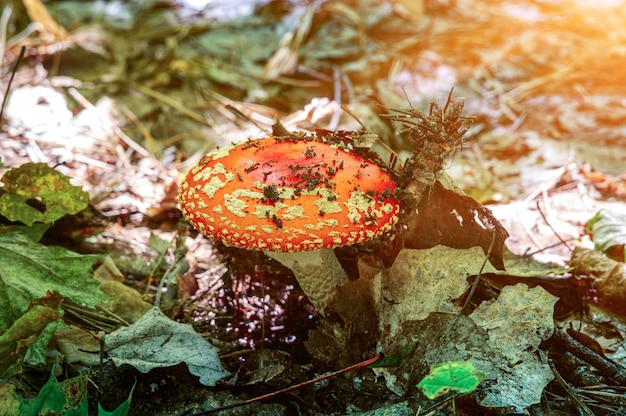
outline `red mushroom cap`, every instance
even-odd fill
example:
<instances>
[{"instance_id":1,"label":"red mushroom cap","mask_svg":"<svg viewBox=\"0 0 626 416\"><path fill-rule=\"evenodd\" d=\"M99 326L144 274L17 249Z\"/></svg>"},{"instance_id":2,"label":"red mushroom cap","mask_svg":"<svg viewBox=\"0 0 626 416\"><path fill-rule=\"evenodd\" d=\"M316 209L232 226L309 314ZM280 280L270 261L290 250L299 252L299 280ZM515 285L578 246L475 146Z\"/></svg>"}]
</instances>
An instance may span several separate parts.
<instances>
[{"instance_id":1,"label":"red mushroom cap","mask_svg":"<svg viewBox=\"0 0 626 416\"><path fill-rule=\"evenodd\" d=\"M345 148L318 141L294 139L266 138L221 148L203 157L197 166L190 171L180 186L178 198L184 215L194 227L207 236L223 242L227 245L246 249L285 252L306 251L350 245L374 238L389 230L397 223L401 205L394 195L396 185L388 174L373 162Z\"/></svg>"}]
</instances>

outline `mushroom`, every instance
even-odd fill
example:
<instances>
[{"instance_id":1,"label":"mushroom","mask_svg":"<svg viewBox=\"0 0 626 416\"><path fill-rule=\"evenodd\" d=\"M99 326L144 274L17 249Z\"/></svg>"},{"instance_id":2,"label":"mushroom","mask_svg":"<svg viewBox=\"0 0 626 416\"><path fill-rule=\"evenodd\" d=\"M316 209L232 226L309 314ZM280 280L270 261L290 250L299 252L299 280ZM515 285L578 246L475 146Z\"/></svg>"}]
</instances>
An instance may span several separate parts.
<instances>
[{"instance_id":1,"label":"mushroom","mask_svg":"<svg viewBox=\"0 0 626 416\"><path fill-rule=\"evenodd\" d=\"M292 270L303 291L321 314L335 295L337 286L348 282L347 275L335 256L333 248L354 244L375 238L392 229L398 220L401 203L393 196L396 186L390 176L375 163L351 151L343 143L331 144L321 141L317 136L275 137L253 140L220 148L204 156L196 167L192 168L180 186L178 197L182 212L189 222L204 235L222 242L226 245L251 250L260 250Z\"/></svg>"}]
</instances>

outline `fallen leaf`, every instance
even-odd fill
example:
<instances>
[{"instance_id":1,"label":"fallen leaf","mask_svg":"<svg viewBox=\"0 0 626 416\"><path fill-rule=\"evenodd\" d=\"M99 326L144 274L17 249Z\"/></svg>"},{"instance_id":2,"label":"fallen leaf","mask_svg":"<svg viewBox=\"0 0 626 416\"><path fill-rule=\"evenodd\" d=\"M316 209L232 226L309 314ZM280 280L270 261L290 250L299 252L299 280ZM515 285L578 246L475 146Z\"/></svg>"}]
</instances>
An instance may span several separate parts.
<instances>
[{"instance_id":1,"label":"fallen leaf","mask_svg":"<svg viewBox=\"0 0 626 416\"><path fill-rule=\"evenodd\" d=\"M540 343L550 337L554 330L554 308L557 298L539 286L530 289L524 283L503 288L497 300L484 302L469 316L480 328L487 332L489 338L485 347L498 357L493 364L493 369L488 371L497 374L497 382L485 388L479 402L482 406L491 407L513 406L518 412L529 406L540 402L544 387L554 378L548 364L539 362L536 352L539 348Z\"/></svg>"},{"instance_id":2,"label":"fallen leaf","mask_svg":"<svg viewBox=\"0 0 626 416\"><path fill-rule=\"evenodd\" d=\"M523 284L505 287L497 300L482 303L469 317L457 314L432 312L423 320L407 320L400 323L400 328L391 336L385 337L384 341L387 346L384 351L386 357L398 357L396 361L390 360L387 368L374 368L377 374L384 376L389 389L399 395L403 395L429 372L429 366L451 361L470 361L479 370L487 374L484 384L475 393L479 404L488 407L512 407L519 412L533 404L539 403L545 386L552 380L553 375L548 365L541 362L536 353L540 343L551 335L553 330L553 309L557 299L539 286L529 289ZM430 296L437 296L430 293L414 301L415 306Z\"/></svg>"},{"instance_id":3,"label":"fallen leaf","mask_svg":"<svg viewBox=\"0 0 626 416\"><path fill-rule=\"evenodd\" d=\"M423 198L417 208L419 214L411 217L404 234L405 248L422 249L429 248L440 245L461 249L477 246L482 247L484 253L489 253L489 261L498 269L504 269L503 260L504 243L509 234L494 216L491 210L469 197L460 194L456 191L447 189L443 186L455 186L454 182L446 175L442 174L429 192L428 197Z\"/></svg>"},{"instance_id":4,"label":"fallen leaf","mask_svg":"<svg viewBox=\"0 0 626 416\"><path fill-rule=\"evenodd\" d=\"M626 214L622 213L614 212L603 209L599 211L588 222L586 226L587 232L591 234L593 238L595 249L606 253L613 248L618 248L621 253L621 260L626 261Z\"/></svg>"},{"instance_id":5,"label":"fallen leaf","mask_svg":"<svg viewBox=\"0 0 626 416\"><path fill-rule=\"evenodd\" d=\"M200 382L207 386L214 386L219 380L230 374L223 368L218 355L218 349L197 333L193 329L190 325L174 322L167 317L157 308L152 308L140 319L131 326L122 328L105 337L105 347L108 354L117 366L125 364L131 365L141 372L146 373L155 368L170 367L184 362L191 373L200 377Z\"/></svg>"},{"instance_id":6,"label":"fallen leaf","mask_svg":"<svg viewBox=\"0 0 626 416\"><path fill-rule=\"evenodd\" d=\"M467 277L478 274L486 256L479 246L461 250L443 246L437 246L430 249L418 250L404 249L399 253L390 269L384 273L379 273L373 281L374 295L380 323L380 331L390 336L384 340L385 344L400 329L404 321L425 319L432 312L454 312L458 310L452 301L460 297L468 287ZM488 263L482 273L496 272L495 268Z\"/></svg>"},{"instance_id":7,"label":"fallen leaf","mask_svg":"<svg viewBox=\"0 0 626 416\"><path fill-rule=\"evenodd\" d=\"M29 226L36 222L51 223L68 214L75 214L86 208L89 202L89 195L80 188L71 184L68 177L42 163L27 163L19 167L7 171L2 178L5 192L0 197L0 214L12 221L19 221Z\"/></svg>"},{"instance_id":8,"label":"fallen leaf","mask_svg":"<svg viewBox=\"0 0 626 416\"><path fill-rule=\"evenodd\" d=\"M46 297L51 300L50 305L45 304L36 304L18 319L5 331L0 336L0 378L6 379L20 372L23 358L28 348L37 338L46 327L50 323L59 319L62 315L58 308L59 305L58 296L54 296L54 302L51 297Z\"/></svg>"},{"instance_id":9,"label":"fallen leaf","mask_svg":"<svg viewBox=\"0 0 626 416\"><path fill-rule=\"evenodd\" d=\"M83 255L65 249L61 247L47 246L34 242L26 234L21 232L21 228L0 229L0 282L5 289L0 294L0 331L8 329L18 318L24 314L33 299L45 296L47 292L58 292L62 297L71 298L74 302L94 306L109 299L99 289L100 284L90 273L93 263L101 258L99 255Z\"/></svg>"}]
</instances>

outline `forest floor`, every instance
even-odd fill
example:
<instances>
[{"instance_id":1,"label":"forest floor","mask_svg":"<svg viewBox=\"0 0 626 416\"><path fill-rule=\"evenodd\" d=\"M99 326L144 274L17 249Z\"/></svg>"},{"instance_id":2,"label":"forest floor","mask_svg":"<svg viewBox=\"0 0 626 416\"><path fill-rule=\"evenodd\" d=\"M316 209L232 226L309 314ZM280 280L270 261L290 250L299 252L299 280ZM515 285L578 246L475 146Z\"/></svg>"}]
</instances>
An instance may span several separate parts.
<instances>
[{"instance_id":1,"label":"forest floor","mask_svg":"<svg viewBox=\"0 0 626 416\"><path fill-rule=\"evenodd\" d=\"M626 311L625 255L626 231L626 10L621 2L455 1L212 1L203 10L176 1L86 3L62 0L52 3L10 1L0 16L0 86L6 99L0 133L0 175L30 162L48 164L89 194L89 207L77 214L45 222L51 227L41 231L41 245L60 246L93 260L98 278L125 284L102 290L116 301L107 314L83 305L69 313L71 297L60 290L67 328L57 329L40 361L29 356L10 377L0 376L0 381L13 385L20 397L35 398L56 362L59 380L87 373L92 381L84 387L92 415L100 402L106 410L118 408L132 393L129 414L190 415L254 398L345 368L378 355L393 359L374 369L364 366L253 404L222 411L218 414L494 414L608 415L625 413ZM380 156L391 171L414 153L416 144L388 113L429 114L435 104L443 109L450 93L464 102L462 115L471 118L471 127L443 166L455 195L452 209L441 213L449 191L434 191L419 213L447 224L440 227L423 220L372 244L336 250L352 281L345 291L338 293L332 314L321 316L305 299L291 272L257 252L245 252L212 242L186 225L175 201L179 182L206 152L227 144L267 136L277 119L290 131L370 131L399 161ZM124 344L156 354L157 338L144 345L120 338L120 328L133 328L155 303L169 321L189 324L210 347L178 327L161 330L191 342L176 360L141 358L142 366L115 349ZM433 364L471 361L485 380L474 390L449 392L429 400L417 386ZM488 225L508 232L504 247L494 247ZM17 223L0 208L2 233ZM47 201L35 196L30 206L45 214ZM220 355L201 355L200 364L187 356L212 348ZM107 337L107 354L102 364L95 353ZM0 333L15 323L0 315ZM0 295L0 305L6 310L13 301ZM0 195L11 193L6 176ZM85 323L85 315L96 313L95 322ZM465 224L448 225L450 215Z\"/></svg>"}]
</instances>

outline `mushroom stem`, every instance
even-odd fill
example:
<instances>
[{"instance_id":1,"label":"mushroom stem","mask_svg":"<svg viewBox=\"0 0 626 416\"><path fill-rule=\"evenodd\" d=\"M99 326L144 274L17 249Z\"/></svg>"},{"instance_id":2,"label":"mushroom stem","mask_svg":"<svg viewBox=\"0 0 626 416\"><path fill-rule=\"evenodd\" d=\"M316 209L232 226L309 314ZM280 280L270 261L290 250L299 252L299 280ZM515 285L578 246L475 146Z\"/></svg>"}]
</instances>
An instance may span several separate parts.
<instances>
[{"instance_id":1,"label":"mushroom stem","mask_svg":"<svg viewBox=\"0 0 626 416\"><path fill-rule=\"evenodd\" d=\"M302 252L280 252L264 251L265 254L282 264L293 272L300 286L311 302L323 317L325 308L332 300L335 295L337 286L341 286L349 281L346 273L336 257L333 249L322 249Z\"/></svg>"}]
</instances>

